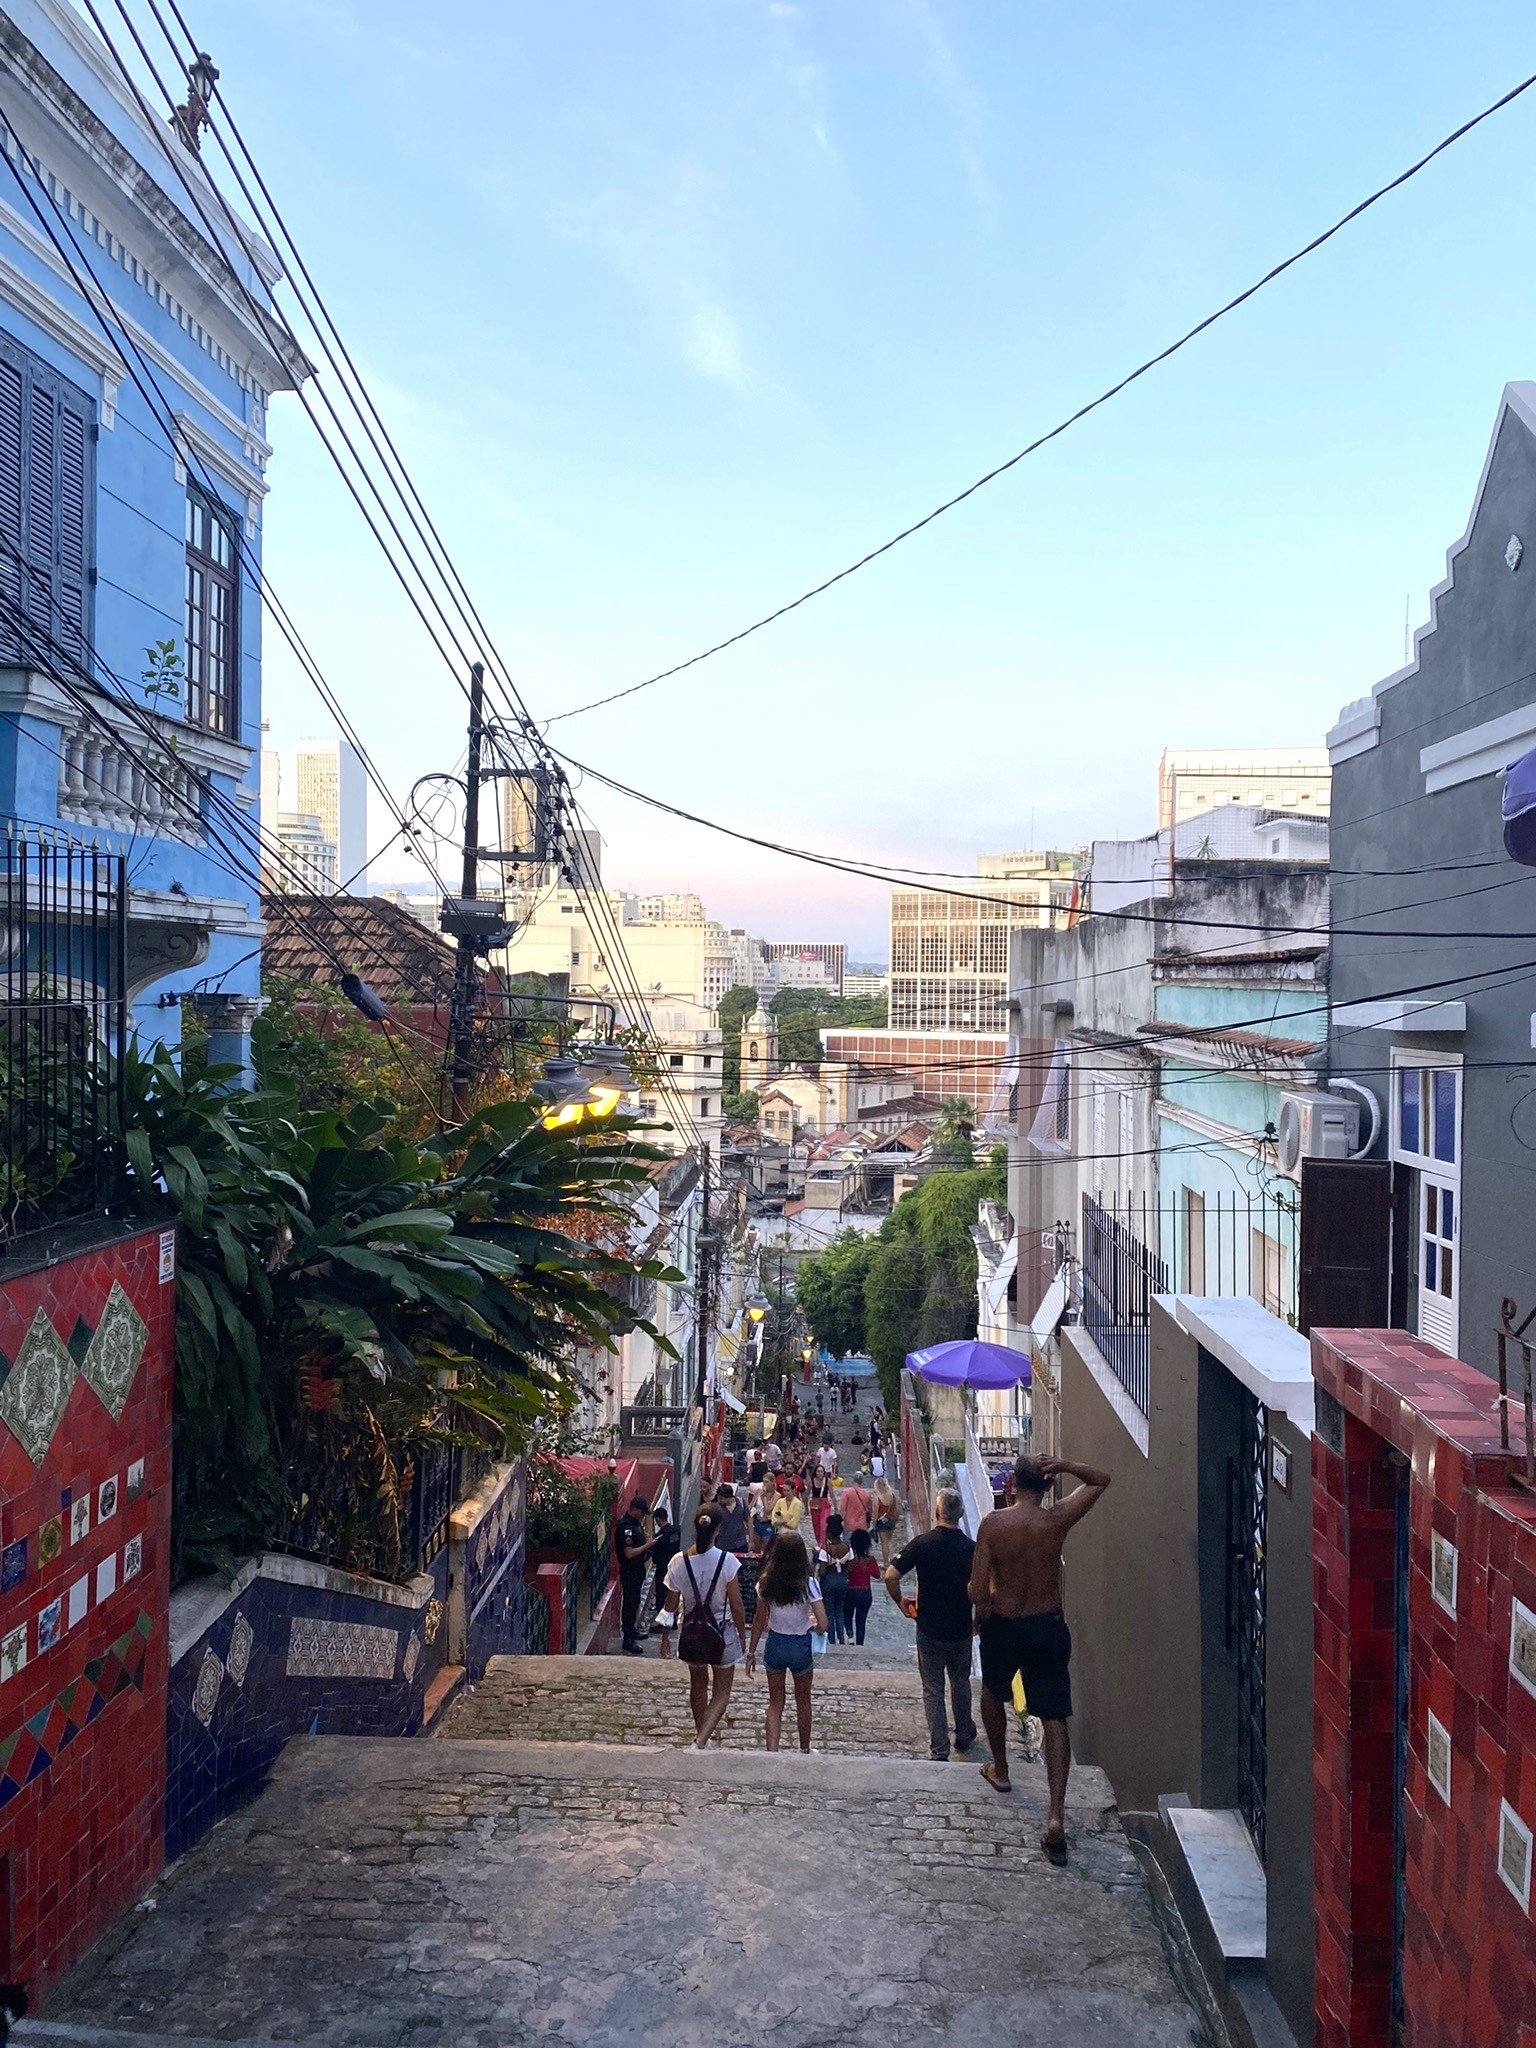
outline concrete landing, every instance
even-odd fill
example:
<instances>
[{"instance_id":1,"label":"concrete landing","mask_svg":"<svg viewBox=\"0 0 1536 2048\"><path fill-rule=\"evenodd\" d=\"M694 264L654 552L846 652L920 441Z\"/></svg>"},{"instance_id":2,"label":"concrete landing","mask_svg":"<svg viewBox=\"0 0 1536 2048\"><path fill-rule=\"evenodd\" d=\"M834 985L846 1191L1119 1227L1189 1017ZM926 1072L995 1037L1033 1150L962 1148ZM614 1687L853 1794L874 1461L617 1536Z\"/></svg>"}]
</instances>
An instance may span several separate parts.
<instances>
[{"instance_id":1,"label":"concrete landing","mask_svg":"<svg viewBox=\"0 0 1536 2048\"><path fill-rule=\"evenodd\" d=\"M120 2031L141 2042L305 2043L307 2048L474 2048L556 2041L596 2048L870 2048L1064 2048L1194 2048L1198 2028L1170 1970L1143 1880L1096 1774L1085 1773L1071 1814L1077 1840L1072 1867L1053 1871L1038 1849L1042 1789L1028 1778L1010 1800L992 1793L969 1766L872 1759L460 1739L432 1741L315 1738L292 1741L259 1801L221 1824L158 1884L155 1911L131 1914L66 1983L45 2017L82 2044Z\"/></svg>"}]
</instances>

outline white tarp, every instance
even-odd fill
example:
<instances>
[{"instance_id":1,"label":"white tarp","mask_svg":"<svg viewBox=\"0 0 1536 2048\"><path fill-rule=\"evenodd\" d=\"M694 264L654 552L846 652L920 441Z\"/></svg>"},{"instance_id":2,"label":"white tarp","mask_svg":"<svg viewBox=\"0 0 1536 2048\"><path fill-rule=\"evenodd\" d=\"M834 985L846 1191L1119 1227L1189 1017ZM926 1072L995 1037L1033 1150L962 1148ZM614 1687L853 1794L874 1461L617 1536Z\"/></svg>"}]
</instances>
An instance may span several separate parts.
<instances>
[{"instance_id":1,"label":"white tarp","mask_svg":"<svg viewBox=\"0 0 1536 2048\"><path fill-rule=\"evenodd\" d=\"M1009 1241L996 1271L987 1284L986 1297L989 1309L993 1314L997 1313L1006 1297L1009 1283L1017 1267L1017 1237Z\"/></svg>"},{"instance_id":2,"label":"white tarp","mask_svg":"<svg viewBox=\"0 0 1536 2048\"><path fill-rule=\"evenodd\" d=\"M1037 1342L1045 1343L1052 1337L1065 1312L1067 1297L1067 1282L1064 1274L1059 1273L1051 1282L1030 1325L1032 1335Z\"/></svg>"}]
</instances>

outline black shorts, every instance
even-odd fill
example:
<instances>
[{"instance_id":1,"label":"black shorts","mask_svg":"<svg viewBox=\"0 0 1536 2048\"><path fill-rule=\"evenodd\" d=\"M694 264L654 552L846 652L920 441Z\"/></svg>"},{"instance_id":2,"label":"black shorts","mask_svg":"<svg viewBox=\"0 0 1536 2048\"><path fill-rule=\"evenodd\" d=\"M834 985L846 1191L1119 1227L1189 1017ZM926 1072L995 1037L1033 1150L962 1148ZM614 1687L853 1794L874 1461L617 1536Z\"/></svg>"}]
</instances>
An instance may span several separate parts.
<instances>
[{"instance_id":1,"label":"black shorts","mask_svg":"<svg viewBox=\"0 0 1536 2048\"><path fill-rule=\"evenodd\" d=\"M978 1632L983 1687L995 1700L1008 1704L1015 1674L1022 1676L1028 1712L1044 1720L1067 1720L1072 1713L1069 1665L1072 1638L1061 1611L1023 1617L992 1617L980 1623Z\"/></svg>"}]
</instances>

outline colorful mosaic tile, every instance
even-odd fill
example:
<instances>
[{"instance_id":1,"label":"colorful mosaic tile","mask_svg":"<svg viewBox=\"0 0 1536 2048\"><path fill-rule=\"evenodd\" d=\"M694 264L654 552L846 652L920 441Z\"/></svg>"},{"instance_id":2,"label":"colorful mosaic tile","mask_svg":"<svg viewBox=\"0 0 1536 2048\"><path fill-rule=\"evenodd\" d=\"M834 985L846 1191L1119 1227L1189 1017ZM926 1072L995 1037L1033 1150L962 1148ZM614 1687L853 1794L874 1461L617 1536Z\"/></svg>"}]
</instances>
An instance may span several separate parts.
<instances>
[{"instance_id":1,"label":"colorful mosaic tile","mask_svg":"<svg viewBox=\"0 0 1536 2048\"><path fill-rule=\"evenodd\" d=\"M291 1677L392 1679L395 1674L400 1638L394 1629L380 1626L293 1617L286 1668Z\"/></svg>"},{"instance_id":2,"label":"colorful mosaic tile","mask_svg":"<svg viewBox=\"0 0 1536 2048\"><path fill-rule=\"evenodd\" d=\"M407 1680L413 1679L421 1656L421 1640L413 1634L407 1644L403 1661L403 1671Z\"/></svg>"},{"instance_id":3,"label":"colorful mosaic tile","mask_svg":"<svg viewBox=\"0 0 1536 2048\"><path fill-rule=\"evenodd\" d=\"M28 1545L27 1537L23 1536L5 1545L0 1554L0 1591L9 1591L22 1582L26 1576Z\"/></svg>"},{"instance_id":4,"label":"colorful mosaic tile","mask_svg":"<svg viewBox=\"0 0 1536 2048\"><path fill-rule=\"evenodd\" d=\"M0 1684L17 1676L27 1663L27 1624L23 1622L0 1639Z\"/></svg>"},{"instance_id":5,"label":"colorful mosaic tile","mask_svg":"<svg viewBox=\"0 0 1536 2048\"><path fill-rule=\"evenodd\" d=\"M135 1623L102 1654L87 1661L80 1675L19 1727L0 1737L0 1808L6 1804L30 1781L49 1769L61 1751L95 1719L112 1699L129 1688L143 1689L145 1651L153 1628L149 1614L141 1612Z\"/></svg>"},{"instance_id":6,"label":"colorful mosaic tile","mask_svg":"<svg viewBox=\"0 0 1536 2048\"><path fill-rule=\"evenodd\" d=\"M83 1621L88 1611L89 1603L89 1576L78 1579L70 1588L68 1598L68 1614L67 1627L73 1628Z\"/></svg>"},{"instance_id":7,"label":"colorful mosaic tile","mask_svg":"<svg viewBox=\"0 0 1536 2048\"><path fill-rule=\"evenodd\" d=\"M130 1505L141 1497L144 1486L144 1459L140 1458L131 1462L127 1468L126 1489L126 1500Z\"/></svg>"},{"instance_id":8,"label":"colorful mosaic tile","mask_svg":"<svg viewBox=\"0 0 1536 2048\"><path fill-rule=\"evenodd\" d=\"M62 1516L56 1515L42 1525L38 1533L38 1562L40 1570L50 1565L61 1555L63 1546Z\"/></svg>"},{"instance_id":9,"label":"colorful mosaic tile","mask_svg":"<svg viewBox=\"0 0 1536 2048\"><path fill-rule=\"evenodd\" d=\"M99 1562L96 1571L96 1600L98 1604L109 1598L116 1589L118 1578L118 1558L115 1550Z\"/></svg>"},{"instance_id":10,"label":"colorful mosaic tile","mask_svg":"<svg viewBox=\"0 0 1536 2048\"><path fill-rule=\"evenodd\" d=\"M115 1420L120 1417L147 1346L148 1329L119 1282L114 1281L100 1320L85 1355L81 1371Z\"/></svg>"},{"instance_id":11,"label":"colorful mosaic tile","mask_svg":"<svg viewBox=\"0 0 1536 2048\"><path fill-rule=\"evenodd\" d=\"M428 1600L424 1616L424 1633L426 1642L430 1645L435 1642L442 1620L443 1606L441 1600L434 1596Z\"/></svg>"},{"instance_id":12,"label":"colorful mosaic tile","mask_svg":"<svg viewBox=\"0 0 1536 2048\"><path fill-rule=\"evenodd\" d=\"M125 1543L122 1555L122 1577L124 1582L138 1575L142 1567L142 1535L136 1534Z\"/></svg>"},{"instance_id":13,"label":"colorful mosaic tile","mask_svg":"<svg viewBox=\"0 0 1536 2048\"><path fill-rule=\"evenodd\" d=\"M62 1598L56 1598L38 1613L38 1648L39 1654L55 1645L61 1633L62 1607Z\"/></svg>"},{"instance_id":14,"label":"colorful mosaic tile","mask_svg":"<svg viewBox=\"0 0 1536 2048\"><path fill-rule=\"evenodd\" d=\"M204 1727L209 1726L217 1700L223 1674L223 1668L218 1657L212 1650L207 1650L199 1670L192 1697L193 1710Z\"/></svg>"},{"instance_id":15,"label":"colorful mosaic tile","mask_svg":"<svg viewBox=\"0 0 1536 2048\"><path fill-rule=\"evenodd\" d=\"M83 1495L71 1503L71 1543L79 1543L88 1535L91 1527L91 1503L88 1495Z\"/></svg>"},{"instance_id":16,"label":"colorful mosaic tile","mask_svg":"<svg viewBox=\"0 0 1536 2048\"><path fill-rule=\"evenodd\" d=\"M247 1674L254 1635L252 1628L244 1613L239 1613L236 1618L232 1631L227 1656L227 1669L230 1677L236 1685L242 1685Z\"/></svg>"},{"instance_id":17,"label":"colorful mosaic tile","mask_svg":"<svg viewBox=\"0 0 1536 2048\"><path fill-rule=\"evenodd\" d=\"M118 1503L118 1481L115 1475L101 1482L97 1494L97 1524L103 1523L116 1514Z\"/></svg>"},{"instance_id":18,"label":"colorful mosaic tile","mask_svg":"<svg viewBox=\"0 0 1536 2048\"><path fill-rule=\"evenodd\" d=\"M0 1419L21 1444L35 1467L41 1465L67 1406L76 1376L76 1365L43 1308L39 1307L0 1391Z\"/></svg>"}]
</instances>

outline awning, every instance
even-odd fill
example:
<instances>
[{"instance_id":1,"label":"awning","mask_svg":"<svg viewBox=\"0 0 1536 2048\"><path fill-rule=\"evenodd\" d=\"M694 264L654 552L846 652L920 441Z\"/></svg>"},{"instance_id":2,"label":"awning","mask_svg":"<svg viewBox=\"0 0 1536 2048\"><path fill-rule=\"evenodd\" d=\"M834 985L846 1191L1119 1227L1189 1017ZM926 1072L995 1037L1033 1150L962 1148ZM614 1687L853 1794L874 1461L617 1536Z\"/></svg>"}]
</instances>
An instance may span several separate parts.
<instances>
[{"instance_id":1,"label":"awning","mask_svg":"<svg viewBox=\"0 0 1536 2048\"><path fill-rule=\"evenodd\" d=\"M746 1404L722 1386L716 1389L719 1397L733 1413L742 1414L746 1412Z\"/></svg>"},{"instance_id":2,"label":"awning","mask_svg":"<svg viewBox=\"0 0 1536 2048\"><path fill-rule=\"evenodd\" d=\"M995 1314L1000 1308L1006 1297L1010 1281L1016 1270L1018 1243L1016 1235L1009 1241L1000 1261L996 1272L987 1284L986 1297L989 1309Z\"/></svg>"},{"instance_id":3,"label":"awning","mask_svg":"<svg viewBox=\"0 0 1536 2048\"><path fill-rule=\"evenodd\" d=\"M1067 1283L1064 1274L1058 1274L1051 1282L1031 1322L1030 1328L1033 1339L1043 1344L1053 1336L1065 1312L1067 1300Z\"/></svg>"},{"instance_id":4,"label":"awning","mask_svg":"<svg viewBox=\"0 0 1536 2048\"><path fill-rule=\"evenodd\" d=\"M1022 1046L1019 1034L1009 1034L1006 1053L988 1109L982 1121L982 1129L993 1135L1007 1135L1013 1127L1012 1098L1021 1078Z\"/></svg>"},{"instance_id":5,"label":"awning","mask_svg":"<svg viewBox=\"0 0 1536 2048\"><path fill-rule=\"evenodd\" d=\"M1038 1109L1027 1135L1027 1141L1036 1151L1055 1157L1066 1157L1071 1151L1071 1079L1070 1048L1066 1039L1057 1039L1044 1084Z\"/></svg>"}]
</instances>

